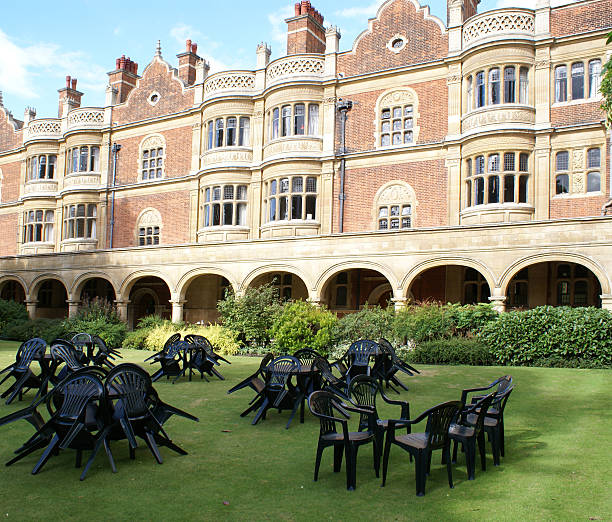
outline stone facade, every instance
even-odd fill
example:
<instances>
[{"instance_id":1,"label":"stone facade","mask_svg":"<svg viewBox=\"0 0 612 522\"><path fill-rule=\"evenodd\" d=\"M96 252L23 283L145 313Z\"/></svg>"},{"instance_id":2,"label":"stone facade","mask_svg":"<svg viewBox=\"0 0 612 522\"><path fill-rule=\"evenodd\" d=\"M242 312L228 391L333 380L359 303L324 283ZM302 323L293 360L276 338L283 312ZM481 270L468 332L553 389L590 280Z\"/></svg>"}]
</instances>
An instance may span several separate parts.
<instances>
[{"instance_id":1,"label":"stone facade","mask_svg":"<svg viewBox=\"0 0 612 522\"><path fill-rule=\"evenodd\" d=\"M612 27L612 0L588 0L552 9L547 0L538 0L535 9L502 9L478 14L475 0L449 0L446 25L415 0L387 0L348 51L338 52L339 31L333 27L324 30L323 17L309 2L296 3L295 16L288 19L288 55L271 62L266 44L257 47L257 69L208 74L208 64L197 55L197 44L188 41L175 70L158 51L140 75L130 58L120 57L110 75L105 108L81 108L75 79L67 78L67 87L60 90L60 118L38 119L31 108L19 122L0 104L0 223L5 231L0 240L0 297L24 299L32 315L50 317L74 313L84 297L114 297L121 314L132 323L152 312L190 321L214 321L216 302L228 288L241 293L250 285L271 282L284 297L306 298L344 314L368 303L403 305L410 300L432 299L463 302L492 301L499 309L549 304L612 306L612 226L600 209L610 198L610 136L604 125L597 88L600 68L610 56L604 37Z\"/></svg>"}]
</instances>

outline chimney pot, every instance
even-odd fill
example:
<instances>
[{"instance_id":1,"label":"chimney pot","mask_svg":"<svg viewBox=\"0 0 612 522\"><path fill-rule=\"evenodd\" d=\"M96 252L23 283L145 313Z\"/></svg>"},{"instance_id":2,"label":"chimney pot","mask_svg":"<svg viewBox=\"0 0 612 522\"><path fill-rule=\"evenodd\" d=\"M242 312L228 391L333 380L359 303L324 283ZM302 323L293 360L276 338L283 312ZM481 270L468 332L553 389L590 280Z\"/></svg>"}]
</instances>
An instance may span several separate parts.
<instances>
[{"instance_id":1,"label":"chimney pot","mask_svg":"<svg viewBox=\"0 0 612 522\"><path fill-rule=\"evenodd\" d=\"M118 70L120 67L120 58L117 58L116 61L116 69Z\"/></svg>"},{"instance_id":2,"label":"chimney pot","mask_svg":"<svg viewBox=\"0 0 612 522\"><path fill-rule=\"evenodd\" d=\"M186 52L191 52L191 48L192 42L190 39L187 39L186 42Z\"/></svg>"},{"instance_id":3,"label":"chimney pot","mask_svg":"<svg viewBox=\"0 0 612 522\"><path fill-rule=\"evenodd\" d=\"M295 12L295 16L299 16L300 14L300 2L296 2L298 3L295 3L294 8Z\"/></svg>"},{"instance_id":4,"label":"chimney pot","mask_svg":"<svg viewBox=\"0 0 612 522\"><path fill-rule=\"evenodd\" d=\"M122 55L121 59L120 60L120 69L125 69L126 61L125 55Z\"/></svg>"},{"instance_id":5,"label":"chimney pot","mask_svg":"<svg viewBox=\"0 0 612 522\"><path fill-rule=\"evenodd\" d=\"M197 43L193 43L191 46L191 51L193 54L197 54L198 45Z\"/></svg>"},{"instance_id":6,"label":"chimney pot","mask_svg":"<svg viewBox=\"0 0 612 522\"><path fill-rule=\"evenodd\" d=\"M72 90L76 90L77 84L77 79L75 78L74 77L71 81Z\"/></svg>"},{"instance_id":7,"label":"chimney pot","mask_svg":"<svg viewBox=\"0 0 612 522\"><path fill-rule=\"evenodd\" d=\"M67 75L66 78L66 88L70 88L71 76Z\"/></svg>"}]
</instances>

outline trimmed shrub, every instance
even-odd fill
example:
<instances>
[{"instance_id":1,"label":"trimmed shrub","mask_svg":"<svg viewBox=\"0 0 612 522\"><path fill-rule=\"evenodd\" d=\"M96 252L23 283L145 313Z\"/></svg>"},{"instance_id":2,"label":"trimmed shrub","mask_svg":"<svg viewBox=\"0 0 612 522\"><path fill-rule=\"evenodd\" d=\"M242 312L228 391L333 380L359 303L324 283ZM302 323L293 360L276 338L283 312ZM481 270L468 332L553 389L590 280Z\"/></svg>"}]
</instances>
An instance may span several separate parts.
<instances>
[{"instance_id":1,"label":"trimmed shrub","mask_svg":"<svg viewBox=\"0 0 612 522\"><path fill-rule=\"evenodd\" d=\"M296 301L285 304L272 325L270 333L274 340L274 346L277 351L291 354L302 348L311 348L327 356L331 345L333 329L337 319L335 315L327 310L304 301Z\"/></svg>"},{"instance_id":2,"label":"trimmed shrub","mask_svg":"<svg viewBox=\"0 0 612 522\"><path fill-rule=\"evenodd\" d=\"M495 364L495 358L488 346L475 338L455 337L450 339L442 339L420 343L413 349L407 352L406 360L413 363L430 364L445 364L456 365L460 364L471 365L490 365Z\"/></svg>"},{"instance_id":3,"label":"trimmed shrub","mask_svg":"<svg viewBox=\"0 0 612 522\"><path fill-rule=\"evenodd\" d=\"M127 325L120 319L114 306L104 299L95 298L91 300L84 300L75 317L64 320L63 327L66 332L72 332L76 333L83 332L99 336L110 347L121 347L127 332Z\"/></svg>"},{"instance_id":4,"label":"trimmed shrub","mask_svg":"<svg viewBox=\"0 0 612 522\"><path fill-rule=\"evenodd\" d=\"M139 328L127 333L122 343L122 347L128 349L134 349L143 350L147 349L145 344L147 337L151 331L151 328Z\"/></svg>"},{"instance_id":5,"label":"trimmed shrub","mask_svg":"<svg viewBox=\"0 0 612 522\"><path fill-rule=\"evenodd\" d=\"M2 331L2 336L7 339L23 342L35 337L40 337L49 343L53 340L59 337L64 337L67 333L63 325L63 320L59 319L34 319L8 324Z\"/></svg>"},{"instance_id":6,"label":"trimmed shrub","mask_svg":"<svg viewBox=\"0 0 612 522\"><path fill-rule=\"evenodd\" d=\"M2 331L6 325L28 321L28 313L25 305L12 300L4 300L0 299L0 331Z\"/></svg>"},{"instance_id":7,"label":"trimmed shrub","mask_svg":"<svg viewBox=\"0 0 612 522\"><path fill-rule=\"evenodd\" d=\"M222 325L232 331L237 332L239 344L248 345L269 345L269 328L278 312L281 306L278 294L278 289L271 285L263 285L259 287L249 287L243 296L236 297L233 292L227 292L225 298L217 303L217 308L221 317Z\"/></svg>"},{"instance_id":8,"label":"trimmed shrub","mask_svg":"<svg viewBox=\"0 0 612 522\"><path fill-rule=\"evenodd\" d=\"M409 306L395 314L395 318L393 322L393 327L394 337L403 344L413 341L419 343L436 339L451 338L454 329L453 320L453 315L449 312L447 307L438 303L425 303L423 304Z\"/></svg>"},{"instance_id":9,"label":"trimmed shrub","mask_svg":"<svg viewBox=\"0 0 612 522\"><path fill-rule=\"evenodd\" d=\"M556 361L557 366L563 360L567 364L578 365L580 361L589 361L590 365L607 366L612 365L612 314L606 310L594 308L578 308L544 306L525 311L513 311L498 315L498 319L484 326L478 338L489 347L499 363L517 365L528 365L541 364L546 360Z\"/></svg>"},{"instance_id":10,"label":"trimmed shrub","mask_svg":"<svg viewBox=\"0 0 612 522\"><path fill-rule=\"evenodd\" d=\"M461 305L456 303L454 304L449 304L444 307L452 323L455 335L468 336L478 333L484 326L492 321L497 320L499 313L493 308L492 304L486 303L480 303L472 305Z\"/></svg>"},{"instance_id":11,"label":"trimmed shrub","mask_svg":"<svg viewBox=\"0 0 612 522\"><path fill-rule=\"evenodd\" d=\"M357 312L345 315L337 320L333 330L333 338L336 344L347 345L359 339L368 339L377 340L381 338L388 338L393 336L392 325L395 311L391 308L384 309L379 306L369 306L366 304L362 309Z\"/></svg>"}]
</instances>

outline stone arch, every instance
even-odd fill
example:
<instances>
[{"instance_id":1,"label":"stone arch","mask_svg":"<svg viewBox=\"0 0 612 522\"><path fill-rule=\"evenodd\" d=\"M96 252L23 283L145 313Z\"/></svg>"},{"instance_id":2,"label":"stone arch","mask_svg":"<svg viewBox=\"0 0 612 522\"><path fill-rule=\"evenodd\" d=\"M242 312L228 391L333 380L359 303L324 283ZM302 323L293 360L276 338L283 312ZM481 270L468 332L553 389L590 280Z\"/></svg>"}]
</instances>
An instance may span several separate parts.
<instances>
[{"instance_id":1,"label":"stone arch","mask_svg":"<svg viewBox=\"0 0 612 522\"><path fill-rule=\"evenodd\" d=\"M199 267L184 274L173 289L173 295L177 296L180 300L184 300L190 283L199 276L216 275L223 277L229 281L234 291L238 291L240 288L240 284L232 274L222 269L215 267Z\"/></svg>"},{"instance_id":2,"label":"stone arch","mask_svg":"<svg viewBox=\"0 0 612 522\"><path fill-rule=\"evenodd\" d=\"M26 293L27 285L25 281L20 277L16 275L8 275L6 276L0 276L0 298L5 299L10 296L5 294L6 286L8 284L14 283L21 287L21 291L23 295L18 297L23 297L24 302L26 298ZM20 299L17 299L18 302L21 302Z\"/></svg>"},{"instance_id":3,"label":"stone arch","mask_svg":"<svg viewBox=\"0 0 612 522\"><path fill-rule=\"evenodd\" d=\"M337 264L326 271L320 279L317 291L317 299L331 310L341 315L357 311L367 304L374 305L388 306L397 296L397 280L389 269L377 263L363 262L346 262Z\"/></svg>"},{"instance_id":4,"label":"stone arch","mask_svg":"<svg viewBox=\"0 0 612 522\"><path fill-rule=\"evenodd\" d=\"M553 262L567 262L581 265L589 269L595 276L598 280L601 286L602 294L610 294L612 286L608 275L603 267L596 261L584 255L564 252L550 252L552 253L538 254L517 260L506 269L500 278L499 282L499 286L502 291L503 295L506 295L508 285L516 274L526 267L540 263Z\"/></svg>"},{"instance_id":5,"label":"stone arch","mask_svg":"<svg viewBox=\"0 0 612 522\"><path fill-rule=\"evenodd\" d=\"M112 287L116 298L118 294L118 289L116 284L114 280L107 274L100 272L93 272L87 272L80 275L75 279L70 290L70 295L75 299L79 299L85 285L89 280L94 279L102 279L107 281Z\"/></svg>"},{"instance_id":6,"label":"stone arch","mask_svg":"<svg viewBox=\"0 0 612 522\"><path fill-rule=\"evenodd\" d=\"M160 279L165 282L169 289L173 289L175 285L171 284L168 280L165 275L158 271L152 270L143 270L139 271L133 272L126 277L121 283L119 292L117 296L119 299L119 295L127 298L132 288L136 282L140 279L147 277L156 277Z\"/></svg>"},{"instance_id":7,"label":"stone arch","mask_svg":"<svg viewBox=\"0 0 612 522\"><path fill-rule=\"evenodd\" d=\"M490 269L485 265L479 261L470 258L452 257L445 258L441 257L424 261L416 265L405 275L400 284L402 291L402 297L407 298L412 285L417 277L424 272L432 268L452 265L468 267L472 268L480 273L484 278L489 286L491 293L498 286L494 276Z\"/></svg>"},{"instance_id":8,"label":"stone arch","mask_svg":"<svg viewBox=\"0 0 612 522\"><path fill-rule=\"evenodd\" d=\"M411 185L401 180L392 180L381 186L376 193L373 200L372 215L372 220L374 225L373 229L378 231L379 227L378 223L379 217L379 208L383 205L398 205L401 207L404 205L410 205L411 209L410 217L411 221L411 227L413 226L416 214L416 208L418 204L415 190ZM402 219L401 215L397 218Z\"/></svg>"},{"instance_id":9,"label":"stone arch","mask_svg":"<svg viewBox=\"0 0 612 522\"><path fill-rule=\"evenodd\" d=\"M45 273L37 276L26 289L29 296L34 297L36 296L40 288L40 285L47 280L57 280L63 285L67 295L69 291L69 286L65 280L58 274L52 273Z\"/></svg>"},{"instance_id":10,"label":"stone arch","mask_svg":"<svg viewBox=\"0 0 612 522\"><path fill-rule=\"evenodd\" d=\"M243 292L259 277L266 274L274 272L285 272L293 274L300 278L305 285L307 289L310 289L312 284L311 278L306 275L302 270L292 265L286 264L275 264L256 268L247 275L239 286L239 291Z\"/></svg>"},{"instance_id":11,"label":"stone arch","mask_svg":"<svg viewBox=\"0 0 612 522\"><path fill-rule=\"evenodd\" d=\"M317 280L316 285L313 289L319 298L323 293L327 284L340 272L355 269L368 269L378 272L386 278L394 291L399 287L399 283L391 269L381 264L367 261L353 262L355 261L349 261L336 264L330 267L323 272Z\"/></svg>"}]
</instances>

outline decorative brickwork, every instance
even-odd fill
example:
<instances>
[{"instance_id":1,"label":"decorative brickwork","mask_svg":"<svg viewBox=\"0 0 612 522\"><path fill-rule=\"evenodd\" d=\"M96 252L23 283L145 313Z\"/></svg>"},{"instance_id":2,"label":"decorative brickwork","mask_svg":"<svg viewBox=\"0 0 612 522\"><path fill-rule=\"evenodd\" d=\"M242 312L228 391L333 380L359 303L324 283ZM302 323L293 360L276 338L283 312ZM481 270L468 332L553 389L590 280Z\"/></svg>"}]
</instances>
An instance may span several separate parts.
<instances>
[{"instance_id":1,"label":"decorative brickwork","mask_svg":"<svg viewBox=\"0 0 612 522\"><path fill-rule=\"evenodd\" d=\"M368 73L377 70L382 70L443 59L447 53L448 47L448 38L443 29L439 20L430 16L428 7L417 9L416 3L411 0L394 0L384 4L378 12L379 18L370 20L368 29L358 37L353 45L352 51L338 55L338 72L346 76ZM400 30L405 32L406 42L401 51L397 53L391 52L386 45Z\"/></svg>"},{"instance_id":2,"label":"decorative brickwork","mask_svg":"<svg viewBox=\"0 0 612 522\"><path fill-rule=\"evenodd\" d=\"M21 145L20 140L19 124L15 121L10 113L0 104L0 152L14 149ZM0 100L1 98L1 92L0 94Z\"/></svg>"},{"instance_id":3,"label":"decorative brickwork","mask_svg":"<svg viewBox=\"0 0 612 522\"><path fill-rule=\"evenodd\" d=\"M584 103L566 104L551 108L551 123L555 126L562 126L592 122L598 122L603 121L605 117L600 105L601 101L595 101L591 102L585 101Z\"/></svg>"},{"instance_id":4,"label":"decorative brickwork","mask_svg":"<svg viewBox=\"0 0 612 522\"><path fill-rule=\"evenodd\" d=\"M114 107L113 121L119 123L127 123L157 117L182 111L192 106L193 102L193 90L184 90L182 83L175 74L175 70L157 56L150 65L146 68L135 89L131 91L125 103ZM153 93L159 93L159 100L153 105L148 101Z\"/></svg>"}]
</instances>

